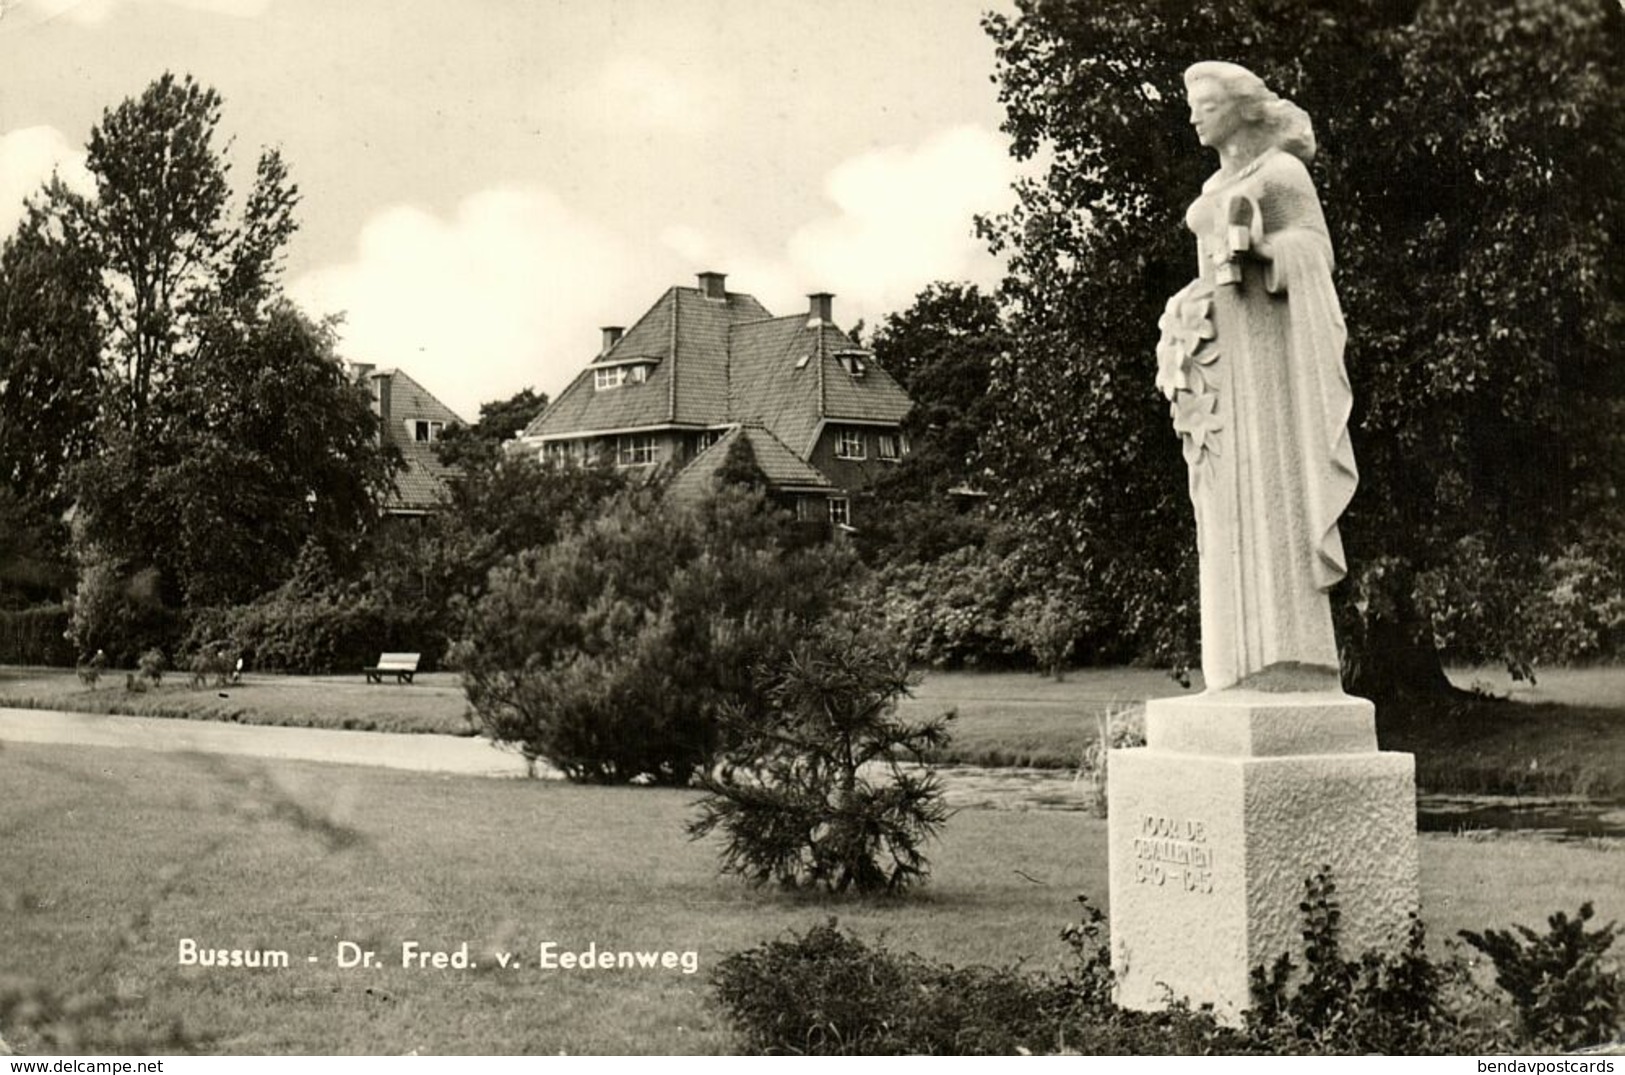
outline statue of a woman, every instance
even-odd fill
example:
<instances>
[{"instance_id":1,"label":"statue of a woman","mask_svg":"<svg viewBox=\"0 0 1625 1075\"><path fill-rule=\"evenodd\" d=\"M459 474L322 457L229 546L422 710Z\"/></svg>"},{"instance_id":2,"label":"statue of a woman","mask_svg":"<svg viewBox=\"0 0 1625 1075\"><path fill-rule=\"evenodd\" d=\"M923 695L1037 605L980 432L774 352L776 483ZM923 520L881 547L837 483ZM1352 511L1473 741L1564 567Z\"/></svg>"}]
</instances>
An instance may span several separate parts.
<instances>
[{"instance_id":1,"label":"statue of a woman","mask_svg":"<svg viewBox=\"0 0 1625 1075\"><path fill-rule=\"evenodd\" d=\"M1339 662L1326 590L1347 573L1337 524L1355 489L1357 475L1347 429L1352 400L1343 360L1345 326L1332 281L1333 255L1324 217L1306 166L1315 153L1311 123L1303 110L1273 94L1253 73L1232 63L1199 63L1185 73L1193 126L1202 144L1218 151L1220 166L1186 214L1186 224L1197 237L1199 277L1170 300L1160 326L1157 385L1170 400L1175 429L1182 438L1198 532L1203 670L1208 690L1223 690L1276 665L1322 669L1334 676Z\"/></svg>"}]
</instances>

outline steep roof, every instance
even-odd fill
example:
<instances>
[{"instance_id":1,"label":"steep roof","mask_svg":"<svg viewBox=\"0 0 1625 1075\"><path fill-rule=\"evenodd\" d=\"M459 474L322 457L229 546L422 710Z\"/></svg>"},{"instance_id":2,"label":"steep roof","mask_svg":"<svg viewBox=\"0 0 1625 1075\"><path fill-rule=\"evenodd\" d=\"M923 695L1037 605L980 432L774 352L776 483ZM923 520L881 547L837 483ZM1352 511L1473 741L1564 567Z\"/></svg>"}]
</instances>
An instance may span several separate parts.
<instances>
[{"instance_id":1,"label":"steep roof","mask_svg":"<svg viewBox=\"0 0 1625 1075\"><path fill-rule=\"evenodd\" d=\"M731 411L739 421L759 423L772 431L779 440L805 454L822 416L821 365L817 358L818 335L807 327L806 315L772 319L735 326L731 339L733 393L730 400Z\"/></svg>"},{"instance_id":2,"label":"steep roof","mask_svg":"<svg viewBox=\"0 0 1625 1075\"><path fill-rule=\"evenodd\" d=\"M439 421L448 424L462 424L462 419L414 380L398 369L376 371L369 375L380 397L378 401L383 436L401 452L407 466L396 476L396 489L386 505L387 510L413 512L430 510L437 505L449 479L457 471L442 464L434 453L432 443L416 440L406 423L415 420Z\"/></svg>"},{"instance_id":3,"label":"steep roof","mask_svg":"<svg viewBox=\"0 0 1625 1075\"><path fill-rule=\"evenodd\" d=\"M666 495L685 500L700 497L711 490L717 473L724 463L733 444L743 439L750 446L757 465L771 487L782 490L835 491L828 478L801 458L767 429L759 425L742 425L734 428L700 454L672 480Z\"/></svg>"},{"instance_id":4,"label":"steep roof","mask_svg":"<svg viewBox=\"0 0 1625 1075\"><path fill-rule=\"evenodd\" d=\"M902 388L839 328L800 315L734 326L731 340L733 380L732 413L736 420L760 422L795 451L810 454L818 428L826 420L901 423L912 403ZM864 370L856 376L841 362L841 352L860 352Z\"/></svg>"},{"instance_id":5,"label":"steep roof","mask_svg":"<svg viewBox=\"0 0 1625 1075\"><path fill-rule=\"evenodd\" d=\"M707 299L698 288L672 287L610 348L595 358L523 432L528 437L670 425L710 426L728 422L728 331L735 322L762 319L770 315L753 296L730 292L722 299ZM594 390L594 368L646 358L653 363L644 382L624 384L610 390Z\"/></svg>"}]
</instances>

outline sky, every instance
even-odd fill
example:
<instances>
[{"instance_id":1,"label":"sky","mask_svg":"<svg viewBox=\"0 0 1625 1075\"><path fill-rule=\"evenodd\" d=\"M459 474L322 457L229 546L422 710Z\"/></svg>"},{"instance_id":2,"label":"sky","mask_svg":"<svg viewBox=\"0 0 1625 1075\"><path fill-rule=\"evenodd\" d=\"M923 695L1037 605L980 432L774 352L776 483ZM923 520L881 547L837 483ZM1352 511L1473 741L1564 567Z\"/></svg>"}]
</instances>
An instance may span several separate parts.
<instances>
[{"instance_id":1,"label":"sky","mask_svg":"<svg viewBox=\"0 0 1625 1075\"><path fill-rule=\"evenodd\" d=\"M13 231L24 199L56 169L69 183L87 185L82 146L104 110L138 94L164 70L190 75L220 91L233 178L245 189L261 147L278 146L301 193L300 226L285 259L285 289L312 315L342 314L340 353L347 359L402 369L465 417L528 386L554 395L597 353L602 325L631 325L670 285L692 285L699 271L726 272L728 289L754 294L776 315L804 310L808 292L834 292L837 323L875 325L937 279L995 285L1001 268L973 233L973 215L1009 208L1013 174L982 13L997 0L54 0L0 0L0 235Z\"/></svg>"}]
</instances>

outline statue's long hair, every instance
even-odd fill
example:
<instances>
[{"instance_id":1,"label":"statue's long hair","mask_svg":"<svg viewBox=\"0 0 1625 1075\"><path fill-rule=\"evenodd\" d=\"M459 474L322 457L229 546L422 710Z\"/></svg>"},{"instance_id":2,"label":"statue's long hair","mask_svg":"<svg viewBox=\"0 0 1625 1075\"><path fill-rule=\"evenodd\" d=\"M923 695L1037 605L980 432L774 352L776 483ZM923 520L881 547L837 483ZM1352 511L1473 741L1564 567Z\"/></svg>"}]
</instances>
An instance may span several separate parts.
<instances>
[{"instance_id":1,"label":"statue's long hair","mask_svg":"<svg viewBox=\"0 0 1625 1075\"><path fill-rule=\"evenodd\" d=\"M1211 80L1219 84L1230 98L1242 106L1242 115L1247 122L1261 126L1269 132L1271 144L1297 157L1307 165L1313 160L1317 147L1310 117L1303 109L1270 90L1260 77L1238 64L1219 61L1205 61L1193 65L1184 72L1184 81L1188 90L1197 81Z\"/></svg>"}]
</instances>

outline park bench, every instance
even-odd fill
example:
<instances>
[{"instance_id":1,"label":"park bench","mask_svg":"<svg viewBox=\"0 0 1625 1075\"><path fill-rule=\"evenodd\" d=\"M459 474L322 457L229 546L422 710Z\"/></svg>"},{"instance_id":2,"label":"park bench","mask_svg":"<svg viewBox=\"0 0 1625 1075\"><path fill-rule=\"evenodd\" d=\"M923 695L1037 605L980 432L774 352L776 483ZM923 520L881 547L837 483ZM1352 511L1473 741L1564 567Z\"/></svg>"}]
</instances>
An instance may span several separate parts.
<instances>
[{"instance_id":1,"label":"park bench","mask_svg":"<svg viewBox=\"0 0 1625 1075\"><path fill-rule=\"evenodd\" d=\"M385 675L395 674L398 683L411 684L421 658L419 653L383 653L375 666L364 669L368 682L382 683Z\"/></svg>"}]
</instances>

